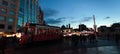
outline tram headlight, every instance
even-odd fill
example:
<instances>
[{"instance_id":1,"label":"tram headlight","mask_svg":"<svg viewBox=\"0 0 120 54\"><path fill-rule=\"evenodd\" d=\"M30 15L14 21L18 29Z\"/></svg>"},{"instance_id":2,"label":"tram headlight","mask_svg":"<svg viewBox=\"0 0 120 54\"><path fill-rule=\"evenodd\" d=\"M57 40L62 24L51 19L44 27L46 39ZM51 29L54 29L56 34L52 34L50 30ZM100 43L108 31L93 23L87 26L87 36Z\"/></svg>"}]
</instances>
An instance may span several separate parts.
<instances>
[{"instance_id":1,"label":"tram headlight","mask_svg":"<svg viewBox=\"0 0 120 54\"><path fill-rule=\"evenodd\" d=\"M21 33L16 33L16 37L19 38L21 38Z\"/></svg>"},{"instance_id":2,"label":"tram headlight","mask_svg":"<svg viewBox=\"0 0 120 54\"><path fill-rule=\"evenodd\" d=\"M64 37L68 35L63 35Z\"/></svg>"},{"instance_id":3,"label":"tram headlight","mask_svg":"<svg viewBox=\"0 0 120 54\"><path fill-rule=\"evenodd\" d=\"M72 34L67 34L70 36L72 36Z\"/></svg>"}]
</instances>

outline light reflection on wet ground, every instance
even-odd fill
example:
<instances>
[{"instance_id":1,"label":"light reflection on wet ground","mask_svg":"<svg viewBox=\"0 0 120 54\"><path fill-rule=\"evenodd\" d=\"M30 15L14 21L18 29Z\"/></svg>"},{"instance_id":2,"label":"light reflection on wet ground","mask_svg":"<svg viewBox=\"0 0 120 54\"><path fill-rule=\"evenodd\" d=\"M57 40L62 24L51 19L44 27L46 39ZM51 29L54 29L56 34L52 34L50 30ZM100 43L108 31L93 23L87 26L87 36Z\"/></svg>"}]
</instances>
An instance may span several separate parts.
<instances>
[{"instance_id":1,"label":"light reflection on wet ground","mask_svg":"<svg viewBox=\"0 0 120 54\"><path fill-rule=\"evenodd\" d=\"M65 51L58 53L59 54L120 54L119 50L120 52L120 48L118 49L117 50L116 46L105 46L103 47L99 47L87 48L83 48L71 50Z\"/></svg>"},{"instance_id":2,"label":"light reflection on wet ground","mask_svg":"<svg viewBox=\"0 0 120 54\"><path fill-rule=\"evenodd\" d=\"M114 42L116 41L110 40L109 41L107 40L101 39L97 41L99 42L90 43L88 42L81 44L79 41L77 45L74 45L70 39L69 40L65 40L64 38L64 41L59 43L49 44L48 44L37 46L25 48L21 48L13 49L15 48L6 49L6 54L120 54L120 44L119 46L120 42L118 43Z\"/></svg>"},{"instance_id":3,"label":"light reflection on wet ground","mask_svg":"<svg viewBox=\"0 0 120 54\"><path fill-rule=\"evenodd\" d=\"M101 46L103 47L98 47L88 48L84 48L74 49L62 51L56 51L58 50L54 48L48 49L50 48L43 48L45 49L40 48L36 48L27 50L19 51L20 54L40 54L38 53L43 54L120 54L120 46Z\"/></svg>"}]
</instances>

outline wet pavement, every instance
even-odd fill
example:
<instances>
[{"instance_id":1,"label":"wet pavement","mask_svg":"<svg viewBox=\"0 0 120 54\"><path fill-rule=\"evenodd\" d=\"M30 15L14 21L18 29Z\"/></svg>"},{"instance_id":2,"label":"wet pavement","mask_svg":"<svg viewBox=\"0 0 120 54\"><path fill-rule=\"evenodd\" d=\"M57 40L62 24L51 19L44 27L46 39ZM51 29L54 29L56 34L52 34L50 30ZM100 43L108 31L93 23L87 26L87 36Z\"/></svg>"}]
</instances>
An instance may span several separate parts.
<instances>
[{"instance_id":1,"label":"wet pavement","mask_svg":"<svg viewBox=\"0 0 120 54\"><path fill-rule=\"evenodd\" d=\"M68 40L64 39L63 40L62 42L53 43L49 44L51 43L47 44L37 45L32 45L28 47L24 47L22 48L18 47L16 48L15 46L11 45L13 47L8 47L5 51L6 54L120 54L120 42L118 43L116 43L116 42L112 40L100 39L96 42L93 42L91 43L88 41L84 43L82 43L79 41L77 45L73 45L75 44L70 40L72 39L66 39Z\"/></svg>"}]
</instances>

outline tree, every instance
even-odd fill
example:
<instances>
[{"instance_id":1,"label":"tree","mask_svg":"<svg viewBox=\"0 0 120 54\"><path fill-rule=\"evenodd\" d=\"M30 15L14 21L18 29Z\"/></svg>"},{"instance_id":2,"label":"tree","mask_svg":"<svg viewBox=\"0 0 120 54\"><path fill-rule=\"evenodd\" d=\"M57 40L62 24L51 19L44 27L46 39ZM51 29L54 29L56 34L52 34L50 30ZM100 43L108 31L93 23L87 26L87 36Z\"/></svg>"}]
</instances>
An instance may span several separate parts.
<instances>
[{"instance_id":1,"label":"tree","mask_svg":"<svg viewBox=\"0 0 120 54\"><path fill-rule=\"evenodd\" d=\"M105 32L107 30L107 26L100 26L98 29L99 32Z\"/></svg>"},{"instance_id":2,"label":"tree","mask_svg":"<svg viewBox=\"0 0 120 54\"><path fill-rule=\"evenodd\" d=\"M79 25L79 29L80 31L87 30L89 29L85 26L87 25L81 24Z\"/></svg>"},{"instance_id":3,"label":"tree","mask_svg":"<svg viewBox=\"0 0 120 54\"><path fill-rule=\"evenodd\" d=\"M113 28L120 27L120 23L115 23L110 26Z\"/></svg>"},{"instance_id":4,"label":"tree","mask_svg":"<svg viewBox=\"0 0 120 54\"><path fill-rule=\"evenodd\" d=\"M64 24L63 26L62 24L61 29L65 29L66 28Z\"/></svg>"}]
</instances>

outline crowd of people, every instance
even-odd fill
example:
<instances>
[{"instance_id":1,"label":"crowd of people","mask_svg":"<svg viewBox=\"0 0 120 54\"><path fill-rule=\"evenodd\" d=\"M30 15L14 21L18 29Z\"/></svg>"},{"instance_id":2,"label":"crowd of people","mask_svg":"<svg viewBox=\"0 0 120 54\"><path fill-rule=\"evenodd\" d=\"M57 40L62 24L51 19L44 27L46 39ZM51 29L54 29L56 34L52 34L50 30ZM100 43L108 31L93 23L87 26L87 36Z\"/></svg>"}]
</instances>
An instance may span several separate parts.
<instances>
[{"instance_id":1,"label":"crowd of people","mask_svg":"<svg viewBox=\"0 0 120 54\"><path fill-rule=\"evenodd\" d=\"M6 44L6 37L1 36L0 39L0 49L2 53L3 54L5 54Z\"/></svg>"},{"instance_id":2,"label":"crowd of people","mask_svg":"<svg viewBox=\"0 0 120 54\"><path fill-rule=\"evenodd\" d=\"M107 37L106 41L107 40L110 41L111 40L117 42L115 43L119 43L120 41L120 34L118 33L117 33L113 35L105 35L99 36L98 34L94 35L96 34L90 34L84 35L86 34L75 35L75 34L71 36L67 36L66 35L65 40L71 40L74 45L77 45L78 43L85 44L86 42L93 43L97 42L99 38L99 41L101 39L105 39ZM103 38L103 36L104 36L104 37Z\"/></svg>"},{"instance_id":3,"label":"crowd of people","mask_svg":"<svg viewBox=\"0 0 120 54\"><path fill-rule=\"evenodd\" d=\"M78 35L74 34L74 35L67 37L64 38L67 40L71 40L74 45L76 45L80 42L82 44L86 43L87 42L93 43L96 42L96 38L95 34L87 34L89 35L82 34Z\"/></svg>"},{"instance_id":4,"label":"crowd of people","mask_svg":"<svg viewBox=\"0 0 120 54\"><path fill-rule=\"evenodd\" d=\"M2 54L5 54L5 49L7 49L7 46L10 44L14 44L14 45L18 43L18 41L16 37L16 36L11 37L9 38L5 36L0 36L0 50Z\"/></svg>"}]
</instances>

